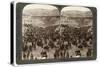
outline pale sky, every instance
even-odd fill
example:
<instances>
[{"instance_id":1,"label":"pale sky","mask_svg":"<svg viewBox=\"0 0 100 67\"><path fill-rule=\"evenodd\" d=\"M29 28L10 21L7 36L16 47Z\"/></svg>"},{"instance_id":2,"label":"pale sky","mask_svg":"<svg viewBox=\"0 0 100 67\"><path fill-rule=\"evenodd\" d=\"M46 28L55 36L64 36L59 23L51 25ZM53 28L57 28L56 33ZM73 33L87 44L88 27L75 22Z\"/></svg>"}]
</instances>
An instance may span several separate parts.
<instances>
[{"instance_id":1,"label":"pale sky","mask_svg":"<svg viewBox=\"0 0 100 67\"><path fill-rule=\"evenodd\" d=\"M57 13L58 9L55 6L52 6L53 5L29 4L29 5L27 5L24 7L24 9L23 9L23 13L25 13L25 14L29 14L29 16L31 15L31 16L57 16L59 14ZM57 22L58 23L58 19L57 18L50 18L49 20L46 21L46 20L43 20L41 18L38 18L37 19L35 18L35 19L34 18L30 18L31 19L25 18L26 20L32 20L31 24L34 24L34 26L40 26L42 27L46 25L50 25L50 24L53 24ZM67 11L80 11L81 12L82 11L82 12L86 12L89 11L90 12L89 14L91 14L92 13L90 9L85 7L69 6L68 7L65 7L61 11L63 15L66 15ZM79 16L79 15L77 15L77 13L75 13L75 16ZM72 24L75 25L76 23L75 23L75 20L74 23L71 23ZM26 21L26 23L30 23ZM84 13L82 13L82 16ZM44 10L42 10L43 8ZM65 12L64 14L63 12ZM55 10L57 10L55 11ZM28 10L28 11L27 11ZM54 11L53 11L54 10ZM73 16L73 15L72 15ZM80 15L81 16L81 15ZM24 19L24 18L23 19ZM46 18L45 18L46 19Z\"/></svg>"},{"instance_id":2,"label":"pale sky","mask_svg":"<svg viewBox=\"0 0 100 67\"><path fill-rule=\"evenodd\" d=\"M59 15L59 11L58 10L55 6L49 5L35 4L28 4L30 5L26 5L23 10L23 14L31 15L36 16L58 16Z\"/></svg>"},{"instance_id":3,"label":"pale sky","mask_svg":"<svg viewBox=\"0 0 100 67\"><path fill-rule=\"evenodd\" d=\"M50 10L57 9L55 6L49 5L36 4L28 4L30 5L26 5L24 8L24 10L33 9L46 9Z\"/></svg>"},{"instance_id":4,"label":"pale sky","mask_svg":"<svg viewBox=\"0 0 100 67\"><path fill-rule=\"evenodd\" d=\"M67 7L65 7L61 10L64 11L71 11L75 10L80 11L91 11L89 8L83 7L71 6Z\"/></svg>"}]
</instances>

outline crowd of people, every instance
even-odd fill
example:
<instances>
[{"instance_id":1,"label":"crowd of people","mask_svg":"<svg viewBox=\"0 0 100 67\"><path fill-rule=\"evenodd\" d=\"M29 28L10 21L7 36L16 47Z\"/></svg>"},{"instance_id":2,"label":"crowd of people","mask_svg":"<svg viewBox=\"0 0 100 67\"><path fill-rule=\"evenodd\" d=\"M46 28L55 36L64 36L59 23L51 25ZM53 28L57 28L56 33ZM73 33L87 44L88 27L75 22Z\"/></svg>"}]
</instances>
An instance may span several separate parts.
<instances>
[{"instance_id":1,"label":"crowd of people","mask_svg":"<svg viewBox=\"0 0 100 67\"><path fill-rule=\"evenodd\" d=\"M26 24L27 29L25 29L23 37L22 55L22 59L24 60L28 60L33 59L33 60L38 59L55 59L70 58L74 58L87 57L91 57L93 54L93 34L92 27L90 26L77 28L68 26L69 25L61 25L49 26L45 28L39 27L34 27L31 25Z\"/></svg>"}]
</instances>

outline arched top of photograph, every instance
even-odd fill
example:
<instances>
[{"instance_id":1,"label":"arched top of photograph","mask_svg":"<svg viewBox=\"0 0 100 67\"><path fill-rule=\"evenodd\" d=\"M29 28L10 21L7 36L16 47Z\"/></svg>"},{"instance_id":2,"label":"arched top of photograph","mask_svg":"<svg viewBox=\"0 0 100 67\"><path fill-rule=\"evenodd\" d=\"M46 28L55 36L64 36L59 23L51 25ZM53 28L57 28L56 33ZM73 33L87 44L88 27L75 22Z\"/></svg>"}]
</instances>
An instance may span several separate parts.
<instances>
[{"instance_id":1,"label":"arched top of photograph","mask_svg":"<svg viewBox=\"0 0 100 67\"><path fill-rule=\"evenodd\" d=\"M89 8L80 6L81 7L77 6L68 6L70 7L65 7L61 10L61 14L62 16L73 17L92 17L93 16L91 10Z\"/></svg>"},{"instance_id":2,"label":"arched top of photograph","mask_svg":"<svg viewBox=\"0 0 100 67\"><path fill-rule=\"evenodd\" d=\"M59 11L55 6L49 5L35 4L29 4L25 6L23 10L23 14L25 15L38 16L59 16Z\"/></svg>"}]
</instances>

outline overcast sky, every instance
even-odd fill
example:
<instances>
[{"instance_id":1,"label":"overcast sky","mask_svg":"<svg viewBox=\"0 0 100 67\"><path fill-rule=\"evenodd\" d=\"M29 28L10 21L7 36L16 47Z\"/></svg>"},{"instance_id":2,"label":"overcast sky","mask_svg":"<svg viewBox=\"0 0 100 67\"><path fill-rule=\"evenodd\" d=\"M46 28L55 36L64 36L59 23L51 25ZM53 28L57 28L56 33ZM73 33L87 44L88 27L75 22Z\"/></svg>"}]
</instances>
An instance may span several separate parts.
<instances>
[{"instance_id":1,"label":"overcast sky","mask_svg":"<svg viewBox=\"0 0 100 67\"><path fill-rule=\"evenodd\" d=\"M58 8L54 6L50 5L46 5L36 4L28 4L30 5L26 5L23 10L23 14L25 14L29 16L33 16L33 17L34 18L28 18L30 19L26 18L28 20L32 20L32 22L31 23L35 26L43 26L41 27L51 25L56 23L57 24L58 23L59 25L59 18L54 17L52 18L52 16L61 16L59 14ZM61 15L66 16L70 15L70 16L74 17L73 16L77 17L78 16L82 16L86 17L87 13L86 15L86 12L90 12L88 14L88 16L92 16L92 13L90 9L85 7L71 6L67 6L69 7L64 7L61 11ZM39 17L40 18L36 17L38 18L34 17L35 16L51 16L51 17L44 17L44 19ZM73 12L75 12L74 15ZM74 26L76 23L74 24L73 22ZM79 11L77 12L74 11ZM28 23L27 21L26 23Z\"/></svg>"}]
</instances>

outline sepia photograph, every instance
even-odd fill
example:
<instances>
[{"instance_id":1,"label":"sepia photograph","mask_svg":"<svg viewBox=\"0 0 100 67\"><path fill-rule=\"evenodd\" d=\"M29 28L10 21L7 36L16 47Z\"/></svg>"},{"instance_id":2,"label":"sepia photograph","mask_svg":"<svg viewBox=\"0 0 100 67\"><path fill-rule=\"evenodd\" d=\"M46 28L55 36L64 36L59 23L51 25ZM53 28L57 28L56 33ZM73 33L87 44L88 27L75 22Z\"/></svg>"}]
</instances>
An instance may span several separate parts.
<instances>
[{"instance_id":1,"label":"sepia photograph","mask_svg":"<svg viewBox=\"0 0 100 67\"><path fill-rule=\"evenodd\" d=\"M21 54L21 59L24 60L28 60L51 59L59 59L66 58L64 59L71 58L83 58L92 57L93 55L93 21L92 17L93 17L91 10L89 8L76 6L66 6L62 8L59 9L59 7L51 5L32 4L31 4L24 6L24 8L22 14L22 38L23 44Z\"/></svg>"}]
</instances>

